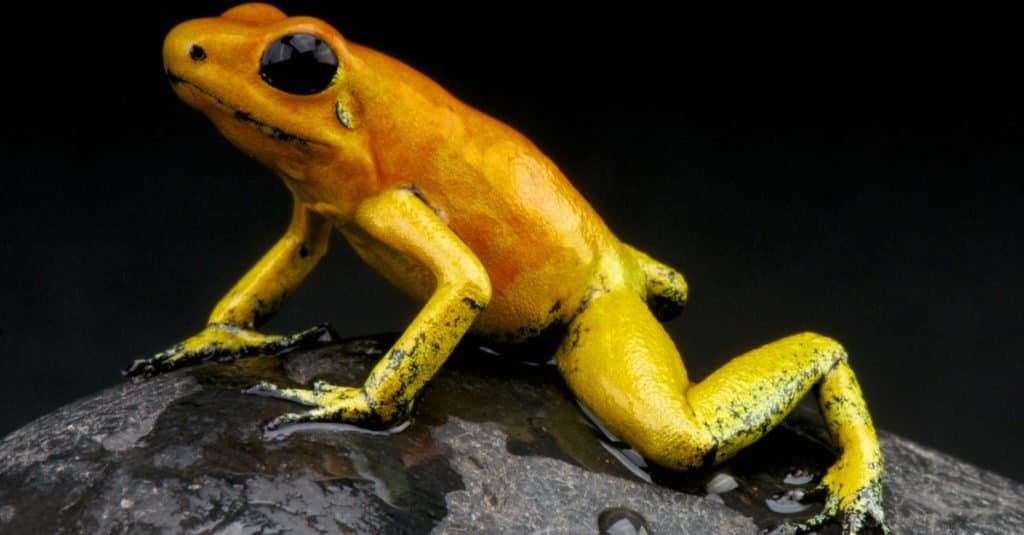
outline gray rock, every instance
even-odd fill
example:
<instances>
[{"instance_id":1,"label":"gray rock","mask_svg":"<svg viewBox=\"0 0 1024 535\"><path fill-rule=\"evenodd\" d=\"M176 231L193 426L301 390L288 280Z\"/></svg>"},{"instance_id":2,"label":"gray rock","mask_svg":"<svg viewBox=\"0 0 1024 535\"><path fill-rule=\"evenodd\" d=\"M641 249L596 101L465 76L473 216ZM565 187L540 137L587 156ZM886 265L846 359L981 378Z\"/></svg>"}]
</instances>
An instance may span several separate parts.
<instances>
[{"instance_id":1,"label":"gray rock","mask_svg":"<svg viewBox=\"0 0 1024 535\"><path fill-rule=\"evenodd\" d=\"M0 533L523 533L598 533L623 533L750 533L814 514L822 504L783 503L775 498L791 488L809 489L834 458L812 417L798 417L726 465L705 473L679 474L648 467L626 447L601 434L581 413L551 367L492 355L466 342L419 402L415 422L400 432L372 432L342 425L300 425L264 436L258 424L299 407L278 400L241 395L239 391L261 379L305 384L319 377L342 384L359 384L389 339L375 337L276 358L252 358L229 365L207 364L134 384L122 384L65 407L14 432L0 441ZM1007 533L1024 531L1024 486L888 434L882 433L888 468L886 511L895 533ZM706 485L723 493L705 496Z\"/></svg>"}]
</instances>

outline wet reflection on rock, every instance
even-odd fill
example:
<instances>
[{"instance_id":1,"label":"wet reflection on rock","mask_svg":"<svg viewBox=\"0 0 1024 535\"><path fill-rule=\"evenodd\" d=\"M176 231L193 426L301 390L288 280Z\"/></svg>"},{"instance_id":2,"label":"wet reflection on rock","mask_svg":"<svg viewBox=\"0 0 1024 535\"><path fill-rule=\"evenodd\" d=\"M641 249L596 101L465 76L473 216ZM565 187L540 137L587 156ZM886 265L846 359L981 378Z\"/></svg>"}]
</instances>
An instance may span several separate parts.
<instances>
[{"instance_id":1,"label":"wet reflection on rock","mask_svg":"<svg viewBox=\"0 0 1024 535\"><path fill-rule=\"evenodd\" d=\"M366 433L345 433L346 425L321 424L323 432L336 428L338 435L331 443L356 478L373 483L376 494L390 505L403 506L403 489L410 487L403 480L403 466L430 451L429 434L414 445L409 442L426 429L443 424L449 417L499 424L507 435L506 450L513 455L546 457L561 460L592 471L654 483L702 497L712 494L730 507L754 519L758 527L771 529L786 521L807 519L823 507L820 499L793 500L794 491L810 491L834 459L812 407L803 407L789 423L725 464L706 471L680 473L651 466L628 445L620 441L573 398L545 353L532 346L482 346L470 338L429 386L416 411L416 422L403 432L376 444L373 438L355 438ZM301 385L324 379L335 384L359 384L392 341L388 336L347 341L341 344L346 360L342 367L330 350L305 352L285 358L279 369L291 384ZM254 373L248 381L267 375L270 359L255 359L249 363ZM223 381L228 374L211 366L206 381ZM272 410L261 415L264 421L280 413ZM282 431L301 438L300 428ZM231 374L241 377L236 366ZM279 412L282 403L272 402ZM435 452L435 458L443 458L443 453Z\"/></svg>"},{"instance_id":2,"label":"wet reflection on rock","mask_svg":"<svg viewBox=\"0 0 1024 535\"><path fill-rule=\"evenodd\" d=\"M796 490L773 496L765 500L766 504L771 511L782 514L789 514L800 513L806 510L811 506L802 502L805 496L803 491Z\"/></svg>"},{"instance_id":3,"label":"wet reflection on rock","mask_svg":"<svg viewBox=\"0 0 1024 535\"><path fill-rule=\"evenodd\" d=\"M645 519L637 512L627 508L621 507L614 507L602 511L598 517L598 529L600 535L650 535L650 530Z\"/></svg>"},{"instance_id":4,"label":"wet reflection on rock","mask_svg":"<svg viewBox=\"0 0 1024 535\"><path fill-rule=\"evenodd\" d=\"M752 518L759 527L765 530L771 530L787 522L797 522L811 517L823 508L823 497L811 493L822 475L835 458L834 454L815 430L817 414L809 407L802 407L785 424L729 461L708 469L688 472L675 472L651 465L640 466L629 459L627 445L609 442L600 431L595 431L595 438L614 451L613 455L632 471L643 471L645 478L656 484L703 496L711 503L722 503ZM818 533L825 534L839 533L838 526L826 526Z\"/></svg>"},{"instance_id":5,"label":"wet reflection on rock","mask_svg":"<svg viewBox=\"0 0 1024 535\"><path fill-rule=\"evenodd\" d=\"M816 476L815 474L806 470L798 467L791 472L787 473L782 482L788 485L804 485L812 481Z\"/></svg>"}]
</instances>

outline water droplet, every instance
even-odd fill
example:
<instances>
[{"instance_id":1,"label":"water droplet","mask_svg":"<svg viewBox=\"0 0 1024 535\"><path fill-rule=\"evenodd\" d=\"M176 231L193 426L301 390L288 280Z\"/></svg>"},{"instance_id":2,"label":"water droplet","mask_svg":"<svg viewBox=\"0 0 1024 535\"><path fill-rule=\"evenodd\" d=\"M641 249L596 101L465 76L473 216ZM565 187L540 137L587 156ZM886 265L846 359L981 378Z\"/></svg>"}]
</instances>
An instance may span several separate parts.
<instances>
[{"instance_id":1,"label":"water droplet","mask_svg":"<svg viewBox=\"0 0 1024 535\"><path fill-rule=\"evenodd\" d=\"M704 498L705 501L722 505L726 504L724 500L719 494L707 494Z\"/></svg>"},{"instance_id":2,"label":"water droplet","mask_svg":"<svg viewBox=\"0 0 1024 535\"><path fill-rule=\"evenodd\" d=\"M126 498L125 498L120 501L120 507L123 509L129 509L133 507L134 505L134 501L130 499Z\"/></svg>"},{"instance_id":3,"label":"water droplet","mask_svg":"<svg viewBox=\"0 0 1024 535\"><path fill-rule=\"evenodd\" d=\"M598 517L598 526L600 535L650 535L650 530L645 519L637 512L627 508L621 507L614 507L603 510Z\"/></svg>"},{"instance_id":4,"label":"water droplet","mask_svg":"<svg viewBox=\"0 0 1024 535\"><path fill-rule=\"evenodd\" d=\"M776 495L765 500L767 506L772 512L783 514L790 514L802 512L810 507L810 505L799 502L804 496L804 492L799 490L792 490L780 495Z\"/></svg>"},{"instance_id":5,"label":"water droplet","mask_svg":"<svg viewBox=\"0 0 1024 535\"><path fill-rule=\"evenodd\" d=\"M729 474L724 472L718 472L706 483L705 488L706 492L710 494L722 494L736 489L739 485L735 478Z\"/></svg>"},{"instance_id":6,"label":"water droplet","mask_svg":"<svg viewBox=\"0 0 1024 535\"><path fill-rule=\"evenodd\" d=\"M797 468L786 474L783 481L786 485L803 485L809 483L814 479L815 475L814 473L803 468Z\"/></svg>"}]
</instances>

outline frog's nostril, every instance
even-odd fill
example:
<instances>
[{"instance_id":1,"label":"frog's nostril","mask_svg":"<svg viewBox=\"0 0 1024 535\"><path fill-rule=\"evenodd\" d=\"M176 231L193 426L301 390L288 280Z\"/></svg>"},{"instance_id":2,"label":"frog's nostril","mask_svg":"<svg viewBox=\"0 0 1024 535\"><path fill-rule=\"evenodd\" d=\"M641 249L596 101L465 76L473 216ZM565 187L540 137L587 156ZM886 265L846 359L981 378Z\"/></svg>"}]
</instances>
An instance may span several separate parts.
<instances>
[{"instance_id":1,"label":"frog's nostril","mask_svg":"<svg viewBox=\"0 0 1024 535\"><path fill-rule=\"evenodd\" d=\"M194 44L189 47L189 55L191 59L197 62L200 62L206 59L206 53L204 49L198 45Z\"/></svg>"}]
</instances>

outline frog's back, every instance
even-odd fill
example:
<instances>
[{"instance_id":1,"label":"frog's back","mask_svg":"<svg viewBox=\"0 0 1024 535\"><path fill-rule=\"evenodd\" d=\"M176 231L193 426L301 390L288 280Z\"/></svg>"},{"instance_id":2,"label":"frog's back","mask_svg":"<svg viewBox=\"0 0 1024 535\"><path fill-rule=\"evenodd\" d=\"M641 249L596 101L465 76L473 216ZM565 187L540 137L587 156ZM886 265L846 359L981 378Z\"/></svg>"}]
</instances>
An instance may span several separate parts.
<instances>
[{"instance_id":1,"label":"frog's back","mask_svg":"<svg viewBox=\"0 0 1024 535\"><path fill-rule=\"evenodd\" d=\"M477 254L490 276L494 294L490 305L476 323L479 330L521 339L552 323L564 321L573 314L591 286L599 259L618 254L619 244L605 224L552 161L531 142L509 126L462 103L430 79L394 59L374 51L349 44L375 77L376 87L364 89L374 94L378 105L388 107L383 120L373 124L373 140L403 136L400 143L389 142L391 147L403 146L402 154L377 152L378 179L384 184L406 184L414 186L465 243Z\"/></svg>"}]
</instances>

